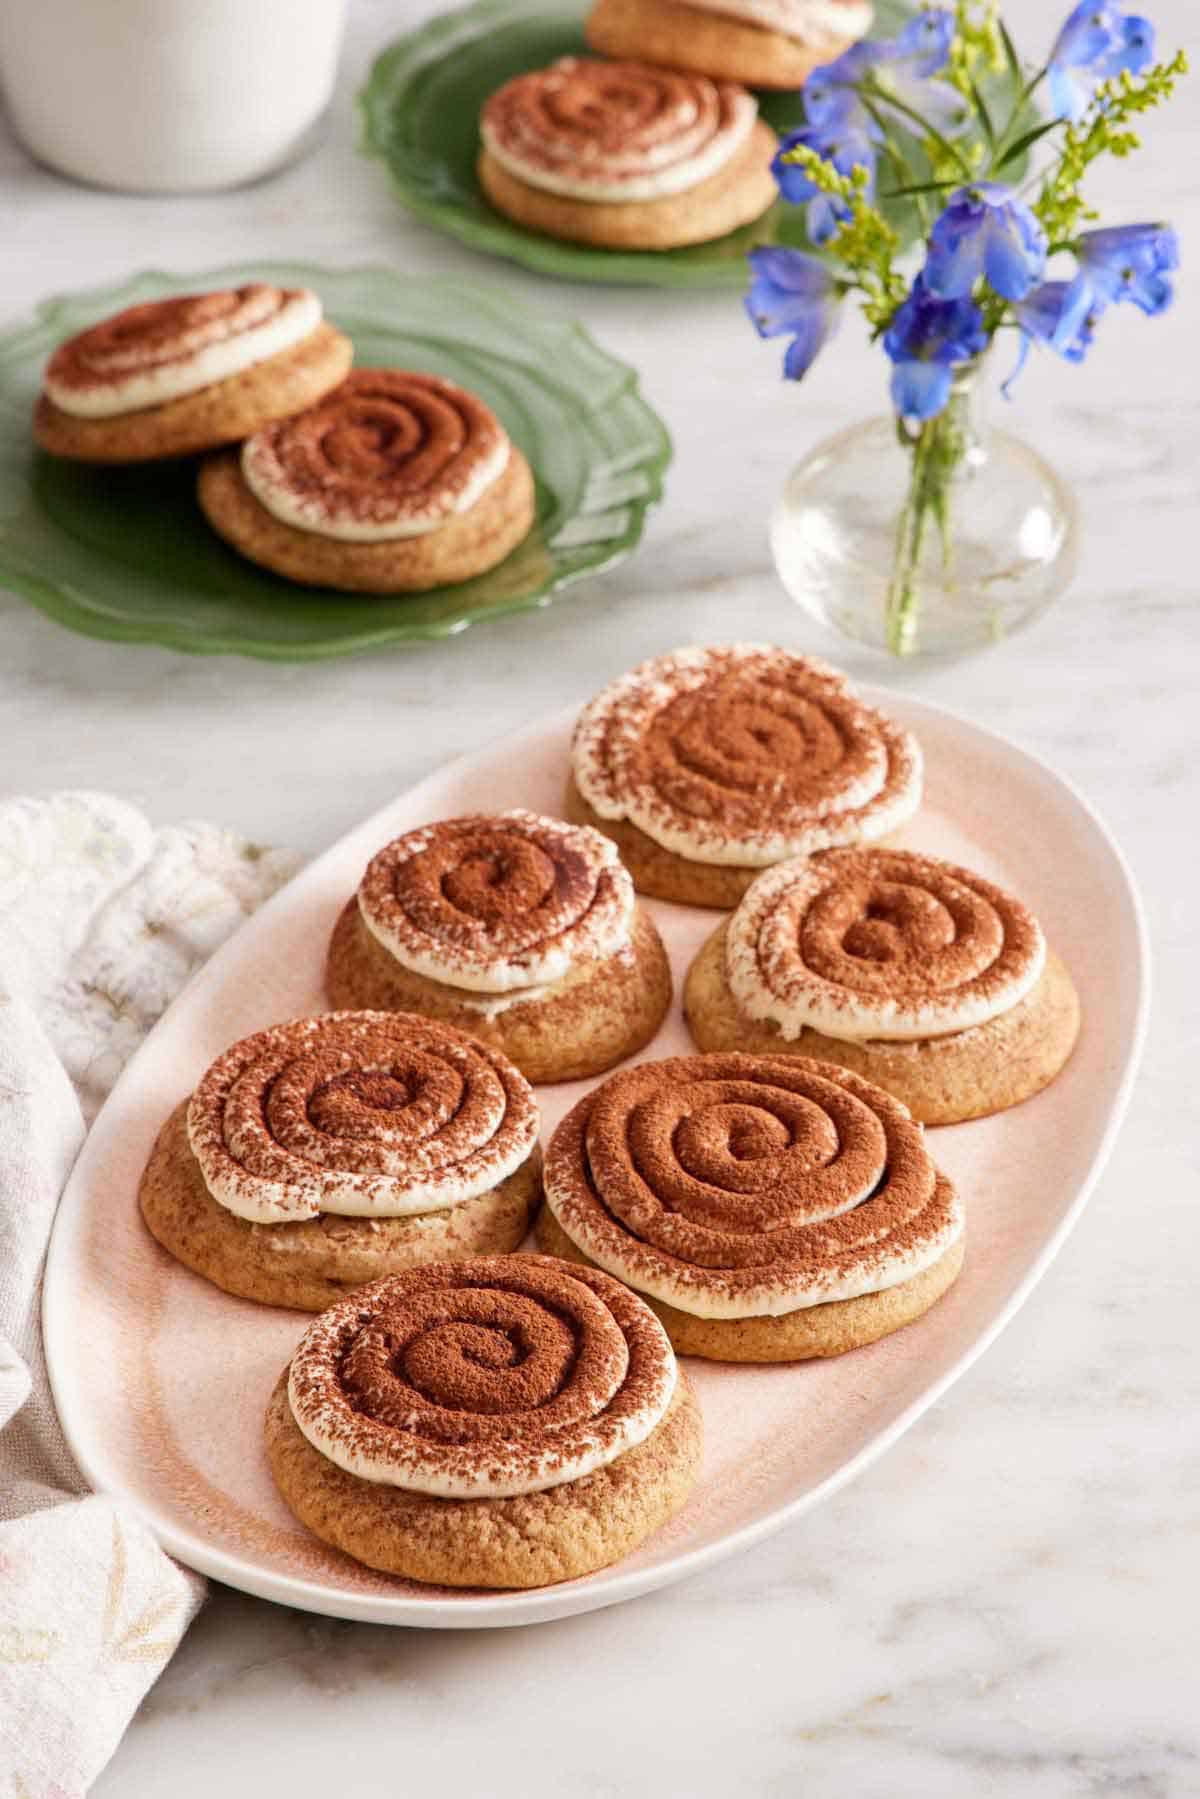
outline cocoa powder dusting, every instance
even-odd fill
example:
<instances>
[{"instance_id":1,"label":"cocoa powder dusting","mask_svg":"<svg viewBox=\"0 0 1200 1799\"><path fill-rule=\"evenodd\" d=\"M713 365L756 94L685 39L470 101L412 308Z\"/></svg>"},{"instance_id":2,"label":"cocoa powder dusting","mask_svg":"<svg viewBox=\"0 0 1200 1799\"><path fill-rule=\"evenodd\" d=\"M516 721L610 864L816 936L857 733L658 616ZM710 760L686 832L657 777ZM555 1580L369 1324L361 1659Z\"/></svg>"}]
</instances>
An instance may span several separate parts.
<instances>
[{"instance_id":1,"label":"cocoa powder dusting","mask_svg":"<svg viewBox=\"0 0 1200 1799\"><path fill-rule=\"evenodd\" d=\"M124 377L187 359L199 351L266 323L299 294L299 290L281 290L264 283L252 283L239 288L145 302L123 310L70 339L55 350L47 366L47 377L58 385L82 393Z\"/></svg>"},{"instance_id":2,"label":"cocoa powder dusting","mask_svg":"<svg viewBox=\"0 0 1200 1799\"><path fill-rule=\"evenodd\" d=\"M633 906L633 886L612 845L596 831L522 811L499 814L474 814L422 827L388 843L370 862L359 887L358 904L367 926L403 965L452 985L459 982L482 991L507 991L515 985L560 978L575 964L607 958L627 947Z\"/></svg>"},{"instance_id":3,"label":"cocoa powder dusting","mask_svg":"<svg viewBox=\"0 0 1200 1799\"><path fill-rule=\"evenodd\" d=\"M651 660L605 689L583 713L571 752L575 777L585 797L602 815L627 817L656 841L698 860L717 860L733 845L743 845L749 861L764 844L781 846L763 861L877 834L875 823L916 804L920 755L911 737L853 695L843 677L822 663L762 646L733 645L681 652Z\"/></svg>"},{"instance_id":4,"label":"cocoa powder dusting","mask_svg":"<svg viewBox=\"0 0 1200 1799\"><path fill-rule=\"evenodd\" d=\"M660 1294L663 1279L695 1295L760 1298L771 1293L818 1294L834 1281L851 1275L865 1283L908 1259L919 1260L952 1226L953 1192L938 1176L921 1131L901 1104L859 1077L823 1063L730 1054L675 1058L619 1072L580 1101L555 1132L546 1163L546 1194L561 1225L580 1247L642 1288Z\"/></svg>"},{"instance_id":5,"label":"cocoa powder dusting","mask_svg":"<svg viewBox=\"0 0 1200 1799\"><path fill-rule=\"evenodd\" d=\"M553 1484L578 1463L611 1460L626 1444L631 1428L646 1429L665 1410L674 1382L674 1358L661 1327L643 1302L607 1275L535 1255L430 1265L374 1283L327 1312L306 1333L293 1361L290 1386L297 1423L327 1455L367 1477L435 1491L481 1483L528 1491Z\"/></svg>"}]
</instances>

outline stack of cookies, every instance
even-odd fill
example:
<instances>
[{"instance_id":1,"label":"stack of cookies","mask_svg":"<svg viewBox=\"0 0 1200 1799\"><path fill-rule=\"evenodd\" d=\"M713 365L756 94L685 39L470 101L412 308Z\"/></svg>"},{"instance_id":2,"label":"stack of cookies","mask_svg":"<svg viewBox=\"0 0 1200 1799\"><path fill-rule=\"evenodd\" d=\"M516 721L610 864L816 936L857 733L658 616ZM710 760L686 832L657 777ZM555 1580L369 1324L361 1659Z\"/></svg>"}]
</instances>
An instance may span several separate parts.
<instances>
[{"instance_id":1,"label":"stack of cookies","mask_svg":"<svg viewBox=\"0 0 1200 1799\"><path fill-rule=\"evenodd\" d=\"M60 346L49 361L34 416L34 439L51 455L109 466L199 456L197 499L212 528L240 555L297 584L366 593L406 593L460 582L496 566L528 535L536 512L531 468L486 403L453 383L432 375L392 369L354 369L351 341L326 320L317 294L254 281L238 288L145 302L98 323Z\"/></svg>"},{"instance_id":2,"label":"stack of cookies","mask_svg":"<svg viewBox=\"0 0 1200 1799\"><path fill-rule=\"evenodd\" d=\"M869 0L598 0L587 22L588 41L606 60L569 57L511 80L488 99L481 116L480 183L493 207L533 232L595 247L628 250L665 250L710 241L762 217L777 195L770 166L778 144L750 88L796 90L813 70L835 59L866 33L873 19Z\"/></svg>"},{"instance_id":3,"label":"stack of cookies","mask_svg":"<svg viewBox=\"0 0 1200 1799\"><path fill-rule=\"evenodd\" d=\"M1027 906L978 874L896 843L920 812L924 763L918 742L830 667L771 646L738 643L677 651L643 664L604 689L578 718L564 775L564 820L521 810L437 820L379 846L333 923L324 976L331 1012L258 1032L221 1055L164 1125L141 1183L141 1213L159 1243L195 1272L242 1299L318 1312L268 1401L269 1462L282 1498L315 1535L380 1570L447 1585L530 1586L584 1574L630 1552L685 1504L702 1456L701 1406L676 1356L745 1364L796 1362L855 1351L917 1321L950 1290L963 1265L968 1205L939 1166L924 1128L976 1118L1029 1099L1061 1072L1080 1028L1076 991ZM647 896L673 929L683 906L724 912L684 975L684 1016L698 1053L637 1062L670 1012L673 973ZM591 1080L545 1146L533 1084Z\"/></svg>"}]
</instances>

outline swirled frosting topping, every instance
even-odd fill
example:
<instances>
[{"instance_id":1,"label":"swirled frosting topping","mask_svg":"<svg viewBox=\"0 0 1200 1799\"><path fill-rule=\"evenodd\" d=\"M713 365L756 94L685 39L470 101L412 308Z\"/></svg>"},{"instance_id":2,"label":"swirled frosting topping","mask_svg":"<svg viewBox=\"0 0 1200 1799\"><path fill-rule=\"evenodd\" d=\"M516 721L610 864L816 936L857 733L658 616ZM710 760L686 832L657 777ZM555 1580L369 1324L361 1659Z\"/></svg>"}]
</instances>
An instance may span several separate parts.
<instances>
[{"instance_id":1,"label":"swirled frosting topping","mask_svg":"<svg viewBox=\"0 0 1200 1799\"><path fill-rule=\"evenodd\" d=\"M294 1222L332 1213L357 1216L393 1217L446 1209L491 1190L525 1163L537 1143L539 1120L530 1085L505 1056L452 1027L409 1015L365 1011L333 1013L273 1027L240 1041L212 1064L193 1093L186 1116L189 1141L211 1196L242 1219L264 1223Z\"/></svg>"},{"instance_id":2,"label":"swirled frosting topping","mask_svg":"<svg viewBox=\"0 0 1200 1799\"><path fill-rule=\"evenodd\" d=\"M701 10L721 14L789 37L815 50L836 51L839 46L865 36L873 21L874 9L868 0L688 0L689 4Z\"/></svg>"},{"instance_id":3,"label":"swirled frosting topping","mask_svg":"<svg viewBox=\"0 0 1200 1799\"><path fill-rule=\"evenodd\" d=\"M968 869L912 852L871 849L828 851L808 861L784 863L756 878L729 923L725 949L727 979L737 1003L751 1018L774 1021L786 1039L795 1039L806 1026L836 1038L915 1040L959 1031L984 1023L1016 1006L1040 979L1045 963L1045 941L1036 919L1021 902Z\"/></svg>"},{"instance_id":4,"label":"swirled frosting topping","mask_svg":"<svg viewBox=\"0 0 1200 1799\"><path fill-rule=\"evenodd\" d=\"M606 688L583 710L571 745L574 780L585 799L602 819L627 819L662 847L702 864L756 867L833 846L878 839L912 817L921 799L922 759L916 739L855 697L843 676L826 664L765 645L736 644L685 649L647 661Z\"/></svg>"},{"instance_id":5,"label":"swirled frosting topping","mask_svg":"<svg viewBox=\"0 0 1200 1799\"><path fill-rule=\"evenodd\" d=\"M68 340L52 354L44 375L44 390L60 410L85 418L113 417L153 407L198 391L290 349L312 334L322 321L322 305L316 294L306 289L280 289L264 283L251 283L239 288L145 302L126 309Z\"/></svg>"},{"instance_id":6,"label":"swirled frosting topping","mask_svg":"<svg viewBox=\"0 0 1200 1799\"><path fill-rule=\"evenodd\" d=\"M471 509L505 471L511 444L495 413L477 396L441 377L398 370L356 369L328 396L299 414L270 424L247 440L241 451L241 474L257 499L275 517L295 528L347 542L383 541L425 535Z\"/></svg>"},{"instance_id":7,"label":"swirled frosting topping","mask_svg":"<svg viewBox=\"0 0 1200 1799\"><path fill-rule=\"evenodd\" d=\"M501 995L549 985L565 977L576 965L612 957L628 943L634 908L634 886L613 845L598 832L519 809L499 814L476 814L421 827L391 842L373 858L359 887L358 904L366 927L402 965L421 975L469 991Z\"/></svg>"},{"instance_id":8,"label":"swirled frosting topping","mask_svg":"<svg viewBox=\"0 0 1200 1799\"><path fill-rule=\"evenodd\" d=\"M749 92L736 84L646 64L565 57L547 68L515 77L489 98L481 115L481 135L486 148L499 164L530 186L584 200L615 202L656 199L690 190L725 166L746 142L757 118L757 103Z\"/></svg>"},{"instance_id":9,"label":"swirled frosting topping","mask_svg":"<svg viewBox=\"0 0 1200 1799\"><path fill-rule=\"evenodd\" d=\"M905 1107L870 1083L825 1063L730 1054L675 1058L619 1072L579 1102L553 1135L545 1170L546 1200L566 1233L595 1262L633 1287L701 1318L729 1318L783 1314L809 1306L880 1291L910 1279L939 1258L963 1229L958 1197L930 1160L922 1132Z\"/></svg>"},{"instance_id":10,"label":"swirled frosting topping","mask_svg":"<svg viewBox=\"0 0 1200 1799\"><path fill-rule=\"evenodd\" d=\"M587 1476L646 1439L668 1409L678 1371L667 1335L649 1308L625 1287L601 1273L540 1256L514 1256L427 1266L374 1282L323 1313L304 1335L291 1364L288 1395L296 1424L327 1460L363 1479L447 1498L506 1497L548 1489Z\"/></svg>"}]
</instances>

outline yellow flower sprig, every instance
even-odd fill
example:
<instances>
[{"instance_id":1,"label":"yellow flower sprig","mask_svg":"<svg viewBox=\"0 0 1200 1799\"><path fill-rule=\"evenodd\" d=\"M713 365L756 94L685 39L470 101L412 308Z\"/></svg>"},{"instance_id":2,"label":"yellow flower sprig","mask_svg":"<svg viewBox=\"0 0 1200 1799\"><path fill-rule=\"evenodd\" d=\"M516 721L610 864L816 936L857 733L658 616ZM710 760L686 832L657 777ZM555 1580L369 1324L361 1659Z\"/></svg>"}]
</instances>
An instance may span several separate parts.
<instances>
[{"instance_id":1,"label":"yellow flower sprig","mask_svg":"<svg viewBox=\"0 0 1200 1799\"><path fill-rule=\"evenodd\" d=\"M1159 106L1172 96L1180 78L1189 71L1186 53L1181 49L1169 62L1156 65L1138 77L1127 71L1100 84L1086 113L1078 122L1066 124L1058 160L1032 207L1054 246L1069 244L1085 223L1100 216L1086 201L1080 189L1089 166L1102 155L1124 158L1140 147L1140 138L1128 125L1132 119Z\"/></svg>"},{"instance_id":2,"label":"yellow flower sprig","mask_svg":"<svg viewBox=\"0 0 1200 1799\"><path fill-rule=\"evenodd\" d=\"M846 285L860 291L864 315L875 330L884 328L907 293L907 282L894 266L901 248L898 235L869 197L870 176L864 167L855 167L849 175L842 175L811 146L798 145L784 153L782 160L798 165L818 190L839 203L848 214L824 249L836 257L846 270Z\"/></svg>"}]
</instances>

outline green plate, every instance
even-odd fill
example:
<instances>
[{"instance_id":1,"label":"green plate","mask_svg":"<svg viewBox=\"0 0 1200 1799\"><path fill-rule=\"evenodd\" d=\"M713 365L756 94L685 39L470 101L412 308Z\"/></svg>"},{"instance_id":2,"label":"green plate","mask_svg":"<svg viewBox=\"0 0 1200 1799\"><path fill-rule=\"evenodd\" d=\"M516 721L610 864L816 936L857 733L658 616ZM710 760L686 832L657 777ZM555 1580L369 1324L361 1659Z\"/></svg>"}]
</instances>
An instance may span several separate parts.
<instances>
[{"instance_id":1,"label":"green plate","mask_svg":"<svg viewBox=\"0 0 1200 1799\"><path fill-rule=\"evenodd\" d=\"M513 260L536 271L578 280L684 287L745 287L747 250L764 241L809 249L802 207L779 204L753 224L707 244L664 252L618 252L571 245L526 230L491 209L477 181L478 117L485 99L513 75L544 66L561 56L586 52L580 0L478 0L477 4L438 17L391 45L375 61L359 98L364 152L382 159L403 202L429 224L479 250ZM761 95L762 116L781 134L804 121L800 94ZM912 14L909 0L877 0L873 35L892 36ZM909 202L894 207L895 221L907 241L916 235L916 215Z\"/></svg>"},{"instance_id":2,"label":"green plate","mask_svg":"<svg viewBox=\"0 0 1200 1799\"><path fill-rule=\"evenodd\" d=\"M665 427L639 394L635 371L602 351L579 326L532 312L500 293L443 277L401 276L376 267L337 271L279 263L234 266L182 276L148 272L121 286L46 301L32 322L0 334L0 580L71 629L102 638L152 642L195 653L233 652L271 659L317 659L385 645L452 635L478 620L545 605L566 586L627 556L639 542L647 510L660 496L671 445ZM46 355L58 342L107 314L143 299L228 285L255 278L316 289L329 316L353 339L358 362L436 372L476 391L492 406L532 465L537 481L537 521L529 537L497 568L473 580L414 596L364 597L300 588L242 561L208 529L194 499L195 466L185 463L112 470L91 469L45 456L32 447L29 420Z\"/></svg>"}]
</instances>

